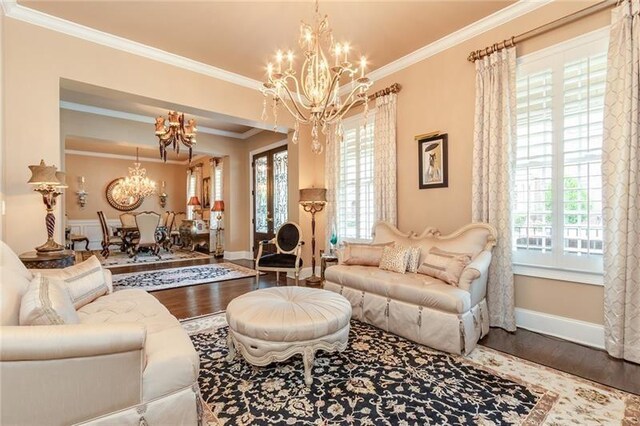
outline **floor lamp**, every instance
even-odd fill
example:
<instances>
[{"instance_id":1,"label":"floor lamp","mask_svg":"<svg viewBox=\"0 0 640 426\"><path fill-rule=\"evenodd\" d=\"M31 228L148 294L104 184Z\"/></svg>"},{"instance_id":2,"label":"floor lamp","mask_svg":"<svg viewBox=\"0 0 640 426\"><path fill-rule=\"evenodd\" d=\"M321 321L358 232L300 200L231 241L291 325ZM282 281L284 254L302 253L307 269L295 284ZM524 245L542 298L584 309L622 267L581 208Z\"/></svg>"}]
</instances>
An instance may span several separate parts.
<instances>
[{"instance_id":1,"label":"floor lamp","mask_svg":"<svg viewBox=\"0 0 640 426\"><path fill-rule=\"evenodd\" d=\"M322 211L326 203L326 189L322 188L308 188L300 190L300 200L299 202L305 211L311 213L312 217L312 239L311 243L312 257L312 275L305 281L309 284L316 285L321 282L321 278L315 275L316 258L315 257L315 217L316 213Z\"/></svg>"},{"instance_id":2,"label":"floor lamp","mask_svg":"<svg viewBox=\"0 0 640 426\"><path fill-rule=\"evenodd\" d=\"M46 242L40 246L36 247L36 251L42 253L64 250L64 246L56 242L53 237L55 226L55 217L53 210L56 205L57 197L62 194L62 189L67 188L65 173L57 170L56 166L47 166L42 159L39 165L32 165L28 166L31 171L32 175L28 182L30 184L35 185L34 191L39 192L42 196L43 203L45 204L47 213L45 219L48 238Z\"/></svg>"},{"instance_id":3,"label":"floor lamp","mask_svg":"<svg viewBox=\"0 0 640 426\"><path fill-rule=\"evenodd\" d=\"M221 231L224 231L221 227L222 221L222 214L225 208L223 200L215 200L211 211L217 213L216 220L217 218L216 237L216 246L214 254L214 258L222 258L224 255L224 251L221 240Z\"/></svg>"}]
</instances>

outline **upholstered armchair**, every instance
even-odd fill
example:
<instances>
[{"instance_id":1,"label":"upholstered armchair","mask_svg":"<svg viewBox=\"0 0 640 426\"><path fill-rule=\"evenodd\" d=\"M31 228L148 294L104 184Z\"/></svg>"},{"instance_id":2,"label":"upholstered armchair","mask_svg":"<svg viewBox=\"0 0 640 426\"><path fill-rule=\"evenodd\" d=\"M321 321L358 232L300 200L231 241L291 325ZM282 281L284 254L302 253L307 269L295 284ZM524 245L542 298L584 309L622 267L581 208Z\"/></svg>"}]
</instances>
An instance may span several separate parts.
<instances>
[{"instance_id":1,"label":"upholstered armchair","mask_svg":"<svg viewBox=\"0 0 640 426\"><path fill-rule=\"evenodd\" d=\"M160 249L160 245L157 241L156 236L156 231L160 222L160 216L157 212L146 211L137 214L135 217L135 221L140 235L132 241L131 254L137 261L137 257L141 249L145 249L150 251L160 259L162 258L159 253Z\"/></svg>"},{"instance_id":2,"label":"upholstered armchair","mask_svg":"<svg viewBox=\"0 0 640 426\"><path fill-rule=\"evenodd\" d=\"M124 246L124 242L120 236L114 236L109 232L109 228L104 215L102 211L97 212L98 215L102 233L102 249L101 254L105 259L109 257L110 253L110 247L115 245L122 249Z\"/></svg>"},{"instance_id":3,"label":"upholstered armchair","mask_svg":"<svg viewBox=\"0 0 640 426\"><path fill-rule=\"evenodd\" d=\"M301 257L303 242L300 228L295 222L288 222L280 226L276 234L276 237L271 240L266 240L260 241L256 261L256 277L258 280L261 271L275 271L279 283L279 276L280 272L293 272L295 277L295 282L298 286L300 270L302 267L303 261ZM265 245L274 244L276 248L276 253L263 254Z\"/></svg>"}]
</instances>

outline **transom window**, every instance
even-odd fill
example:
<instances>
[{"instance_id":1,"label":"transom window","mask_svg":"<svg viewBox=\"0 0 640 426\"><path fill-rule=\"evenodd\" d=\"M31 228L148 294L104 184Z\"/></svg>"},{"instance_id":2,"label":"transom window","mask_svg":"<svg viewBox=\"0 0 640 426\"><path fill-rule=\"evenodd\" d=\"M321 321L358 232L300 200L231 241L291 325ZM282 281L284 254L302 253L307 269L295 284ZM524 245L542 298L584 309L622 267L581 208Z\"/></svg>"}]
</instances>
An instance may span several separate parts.
<instances>
[{"instance_id":1,"label":"transom window","mask_svg":"<svg viewBox=\"0 0 640 426\"><path fill-rule=\"evenodd\" d=\"M374 145L373 141L374 125L374 115L371 111L365 125L362 115L343 121L344 137L340 149L340 154L338 182L336 194L337 206L337 228L339 239L348 241L371 240L374 217L374 187L373 175Z\"/></svg>"},{"instance_id":2,"label":"transom window","mask_svg":"<svg viewBox=\"0 0 640 426\"><path fill-rule=\"evenodd\" d=\"M519 61L517 71L517 137L515 181L516 193L514 219L514 263L590 272L602 272L602 201L601 162L603 131L603 119L607 56L607 30L600 30L527 56Z\"/></svg>"}]
</instances>

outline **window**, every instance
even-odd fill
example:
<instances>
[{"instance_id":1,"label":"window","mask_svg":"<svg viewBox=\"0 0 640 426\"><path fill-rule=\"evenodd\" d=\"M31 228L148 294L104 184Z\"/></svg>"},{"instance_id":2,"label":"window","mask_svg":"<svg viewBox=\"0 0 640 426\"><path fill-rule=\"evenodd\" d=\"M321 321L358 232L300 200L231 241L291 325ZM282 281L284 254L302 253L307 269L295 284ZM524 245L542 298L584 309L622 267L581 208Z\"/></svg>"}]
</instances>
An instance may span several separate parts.
<instances>
[{"instance_id":1,"label":"window","mask_svg":"<svg viewBox=\"0 0 640 426\"><path fill-rule=\"evenodd\" d=\"M192 196L196 196L197 186L197 177L194 171L188 173L187 178L187 198L186 202L188 202ZM194 207L187 205L186 208L187 209L186 214L187 219L194 219Z\"/></svg>"},{"instance_id":2,"label":"window","mask_svg":"<svg viewBox=\"0 0 640 426\"><path fill-rule=\"evenodd\" d=\"M340 150L338 181L336 196L337 204L337 231L340 239L350 241L371 240L374 215L373 148L374 114L370 112L365 125L362 115L343 121L344 135Z\"/></svg>"},{"instance_id":3,"label":"window","mask_svg":"<svg viewBox=\"0 0 640 426\"><path fill-rule=\"evenodd\" d=\"M603 118L607 55L607 30L600 30L522 58L517 67L517 138L515 179L516 193L514 219L514 264L596 273L602 272L602 212L601 159L603 132Z\"/></svg>"},{"instance_id":4,"label":"window","mask_svg":"<svg viewBox=\"0 0 640 426\"><path fill-rule=\"evenodd\" d=\"M214 163L214 176L213 199L214 201L219 200L223 200L223 165L222 160L219 160Z\"/></svg>"}]
</instances>

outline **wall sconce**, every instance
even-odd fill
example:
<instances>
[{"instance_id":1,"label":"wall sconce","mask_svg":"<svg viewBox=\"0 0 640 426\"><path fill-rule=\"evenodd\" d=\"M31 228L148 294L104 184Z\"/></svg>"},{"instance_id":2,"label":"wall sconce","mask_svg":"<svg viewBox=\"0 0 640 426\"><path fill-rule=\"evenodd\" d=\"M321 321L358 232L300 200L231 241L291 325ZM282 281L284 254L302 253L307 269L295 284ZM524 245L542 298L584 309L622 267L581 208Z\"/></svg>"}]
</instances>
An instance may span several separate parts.
<instances>
[{"instance_id":1,"label":"wall sconce","mask_svg":"<svg viewBox=\"0 0 640 426\"><path fill-rule=\"evenodd\" d=\"M85 189L85 177L81 175L78 179L78 190L76 193L78 197L78 202L81 208L85 207L87 202L87 198L88 194Z\"/></svg>"},{"instance_id":2,"label":"wall sconce","mask_svg":"<svg viewBox=\"0 0 640 426\"><path fill-rule=\"evenodd\" d=\"M161 189L159 194L159 198L160 206L163 208L165 208L167 202L168 196L168 195L165 190L165 185L166 185L165 181L161 181Z\"/></svg>"}]
</instances>

